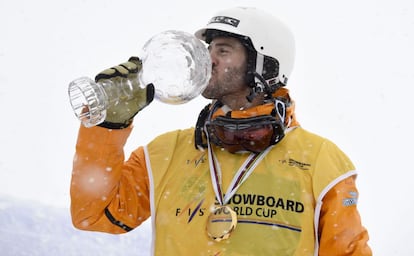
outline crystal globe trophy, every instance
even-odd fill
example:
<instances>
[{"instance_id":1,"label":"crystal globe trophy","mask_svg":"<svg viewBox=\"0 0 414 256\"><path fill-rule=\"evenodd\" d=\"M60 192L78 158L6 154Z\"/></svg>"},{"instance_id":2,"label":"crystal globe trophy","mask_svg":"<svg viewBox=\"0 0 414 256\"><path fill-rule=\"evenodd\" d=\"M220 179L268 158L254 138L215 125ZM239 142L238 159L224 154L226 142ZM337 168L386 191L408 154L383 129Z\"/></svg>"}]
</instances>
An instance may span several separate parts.
<instances>
[{"instance_id":1,"label":"crystal globe trophy","mask_svg":"<svg viewBox=\"0 0 414 256\"><path fill-rule=\"evenodd\" d=\"M176 31L167 31L156 35L149 40L144 46L140 57L141 57L143 64L139 77L142 85L152 83L155 87L155 97L160 101L171 104L180 104L188 102L199 95L205 88L210 78L211 72L211 66L210 55L205 45L193 35L184 32Z\"/></svg>"},{"instance_id":2,"label":"crystal globe trophy","mask_svg":"<svg viewBox=\"0 0 414 256\"><path fill-rule=\"evenodd\" d=\"M145 43L141 53L142 68L137 79L133 80L125 78L109 79L97 82L87 77L82 77L72 81L69 85L68 92L71 105L75 114L85 127L91 127L100 124L105 120L106 114L106 110L122 101L130 100L133 96L135 90L139 90L151 83L155 86L155 98L162 102L170 104L182 104L191 100L200 95L207 85L211 75L211 61L209 53L204 43L191 34L182 31L170 30L158 34L154 36Z\"/></svg>"}]
</instances>

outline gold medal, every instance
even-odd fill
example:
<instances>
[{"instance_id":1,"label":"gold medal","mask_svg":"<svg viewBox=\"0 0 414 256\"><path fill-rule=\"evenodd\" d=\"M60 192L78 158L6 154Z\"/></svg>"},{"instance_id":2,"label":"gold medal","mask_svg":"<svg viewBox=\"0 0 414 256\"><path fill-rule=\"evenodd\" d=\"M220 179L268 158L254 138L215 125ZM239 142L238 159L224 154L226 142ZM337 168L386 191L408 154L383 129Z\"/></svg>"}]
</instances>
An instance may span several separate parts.
<instances>
[{"instance_id":1,"label":"gold medal","mask_svg":"<svg viewBox=\"0 0 414 256\"><path fill-rule=\"evenodd\" d=\"M254 169L269 151L271 147L260 153L251 153L246 159L231 181L226 193L223 193L222 184L222 175L220 166L209 141L208 134L207 132L208 150L209 154L208 155L210 170L211 181L216 198L220 206L217 206L208 216L206 228L207 233L210 238L218 242L229 238L231 234L234 230L238 222L237 218L237 214L230 206L226 205L241 185L253 171Z\"/></svg>"},{"instance_id":2,"label":"gold medal","mask_svg":"<svg viewBox=\"0 0 414 256\"><path fill-rule=\"evenodd\" d=\"M218 242L222 240L228 239L236 227L237 223L237 215L235 211L229 206L220 206L215 208L208 218L206 227L207 233L209 237Z\"/></svg>"}]
</instances>

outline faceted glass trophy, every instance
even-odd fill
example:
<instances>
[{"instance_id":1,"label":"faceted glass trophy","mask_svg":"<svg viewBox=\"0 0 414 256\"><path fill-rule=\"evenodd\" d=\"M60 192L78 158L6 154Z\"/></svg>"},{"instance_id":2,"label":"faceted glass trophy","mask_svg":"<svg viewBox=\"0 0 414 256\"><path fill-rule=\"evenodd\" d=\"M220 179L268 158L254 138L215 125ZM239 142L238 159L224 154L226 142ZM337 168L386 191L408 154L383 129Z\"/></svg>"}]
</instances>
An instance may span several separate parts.
<instances>
[{"instance_id":1,"label":"faceted glass trophy","mask_svg":"<svg viewBox=\"0 0 414 256\"><path fill-rule=\"evenodd\" d=\"M181 31L169 30L156 35L146 42L144 46L140 57L142 61L142 68L139 74L139 81L132 81L125 78L121 78L113 80L104 80L97 83L93 80L87 77L82 77L70 82L68 90L70 102L75 114L85 127L91 127L102 123L105 119L106 115L106 111L109 107L118 104L120 101L129 100L134 96L134 90L142 88L150 83L154 84L155 90L155 98L162 102L170 104L182 104L191 100L200 95L207 85L211 75L211 61L209 52L204 43L191 34Z\"/></svg>"},{"instance_id":2,"label":"faceted glass trophy","mask_svg":"<svg viewBox=\"0 0 414 256\"><path fill-rule=\"evenodd\" d=\"M211 66L210 55L205 45L193 35L177 31L167 31L154 36L144 45L141 57L143 64L139 77L142 84L147 84L152 83L155 87L155 93L156 99L166 103L175 104L180 104L188 102L199 95L205 88L210 78L211 72Z\"/></svg>"}]
</instances>

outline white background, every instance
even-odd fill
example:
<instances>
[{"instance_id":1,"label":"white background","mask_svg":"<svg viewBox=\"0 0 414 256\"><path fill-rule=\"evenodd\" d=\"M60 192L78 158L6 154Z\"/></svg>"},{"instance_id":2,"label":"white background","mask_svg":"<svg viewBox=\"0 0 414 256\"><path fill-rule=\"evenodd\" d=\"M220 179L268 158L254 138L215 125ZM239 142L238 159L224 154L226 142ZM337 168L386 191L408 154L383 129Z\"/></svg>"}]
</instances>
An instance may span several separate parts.
<instances>
[{"instance_id":1,"label":"white background","mask_svg":"<svg viewBox=\"0 0 414 256\"><path fill-rule=\"evenodd\" d=\"M153 35L164 30L173 29L193 32L205 24L216 11L237 5L254 6L270 11L290 25L296 36L297 52L296 65L288 86L297 104L297 116L303 127L332 140L350 156L359 171L358 186L361 193L359 207L364 225L368 228L371 238L370 243L376 255L409 255L414 251L412 213L414 209L413 187L412 113L414 106L412 99L414 80L414 2L410 0L359 0L337 1L328 0L298 1L267 0L241 1L212 0L204 2L188 0L175 1L79 0L64 1L40 0L20 0L12 1L0 0L0 196L26 199L68 209L71 166L79 123L72 112L67 95L67 86L70 81L84 75L92 77L99 71L125 61L129 56L139 54L141 47ZM165 131L194 125L199 111L208 102L200 97L186 105L174 106L154 102L136 118L134 131L127 144L127 153Z\"/></svg>"}]
</instances>

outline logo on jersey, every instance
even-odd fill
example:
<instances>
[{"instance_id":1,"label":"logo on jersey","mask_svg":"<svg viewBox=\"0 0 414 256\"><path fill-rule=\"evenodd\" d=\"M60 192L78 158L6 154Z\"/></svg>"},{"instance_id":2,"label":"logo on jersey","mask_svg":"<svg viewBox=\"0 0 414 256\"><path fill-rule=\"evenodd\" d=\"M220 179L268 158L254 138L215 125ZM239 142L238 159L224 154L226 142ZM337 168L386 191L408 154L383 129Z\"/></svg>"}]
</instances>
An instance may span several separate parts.
<instances>
[{"instance_id":1,"label":"logo on jersey","mask_svg":"<svg viewBox=\"0 0 414 256\"><path fill-rule=\"evenodd\" d=\"M205 212L206 212L206 208L201 206L203 205L204 199L203 199L196 204L197 205L193 205L194 202L192 202L186 206L182 208L176 208L176 210L175 215L178 217L186 216L188 218L187 223L189 223L193 220L195 216L204 216Z\"/></svg>"},{"instance_id":2,"label":"logo on jersey","mask_svg":"<svg viewBox=\"0 0 414 256\"><path fill-rule=\"evenodd\" d=\"M289 166L296 167L302 170L309 170L309 169L311 166L311 164L300 162L291 158L287 159L279 160L280 163L284 164L288 164Z\"/></svg>"},{"instance_id":3,"label":"logo on jersey","mask_svg":"<svg viewBox=\"0 0 414 256\"><path fill-rule=\"evenodd\" d=\"M358 196L357 192L351 191L350 193L349 191L350 198L344 198L342 202L344 206L349 206L356 205L358 200Z\"/></svg>"}]
</instances>

